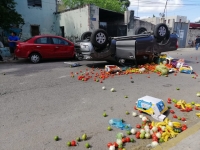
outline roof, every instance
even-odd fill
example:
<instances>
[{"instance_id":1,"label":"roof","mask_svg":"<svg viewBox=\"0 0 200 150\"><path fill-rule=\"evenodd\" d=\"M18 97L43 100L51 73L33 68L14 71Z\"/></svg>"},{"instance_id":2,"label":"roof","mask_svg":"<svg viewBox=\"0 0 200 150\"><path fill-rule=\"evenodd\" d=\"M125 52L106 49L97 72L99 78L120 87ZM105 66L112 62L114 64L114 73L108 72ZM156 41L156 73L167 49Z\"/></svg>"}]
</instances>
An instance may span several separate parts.
<instances>
[{"instance_id":1,"label":"roof","mask_svg":"<svg viewBox=\"0 0 200 150\"><path fill-rule=\"evenodd\" d=\"M195 29L200 29L200 23L190 23L190 27L188 28Z\"/></svg>"},{"instance_id":2,"label":"roof","mask_svg":"<svg viewBox=\"0 0 200 150\"><path fill-rule=\"evenodd\" d=\"M93 4L85 4L87 5L80 6L73 8L64 10L59 12L55 12L54 14L58 14L66 12L73 10L79 9L85 7L85 6L89 6ZM121 13L114 11L102 8L99 7L99 9L111 12L119 14L124 14L122 13ZM97 5L97 7L98 7L98 6Z\"/></svg>"}]
</instances>

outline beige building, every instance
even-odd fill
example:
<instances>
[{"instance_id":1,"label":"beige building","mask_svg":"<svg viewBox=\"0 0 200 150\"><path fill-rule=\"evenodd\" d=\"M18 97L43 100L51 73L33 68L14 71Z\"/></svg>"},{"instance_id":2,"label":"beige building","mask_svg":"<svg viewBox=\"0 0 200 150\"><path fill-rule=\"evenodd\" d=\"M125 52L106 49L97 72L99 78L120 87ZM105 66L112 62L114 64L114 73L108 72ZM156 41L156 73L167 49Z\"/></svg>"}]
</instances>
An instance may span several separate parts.
<instances>
[{"instance_id":1,"label":"beige building","mask_svg":"<svg viewBox=\"0 0 200 150\"><path fill-rule=\"evenodd\" d=\"M182 16L176 15L178 16L171 16L163 18L159 17L152 17L141 19L144 21L150 22L151 23L155 25L162 22L166 23L170 28L174 28L173 27L174 22L181 22L188 23L187 17L186 16Z\"/></svg>"}]
</instances>

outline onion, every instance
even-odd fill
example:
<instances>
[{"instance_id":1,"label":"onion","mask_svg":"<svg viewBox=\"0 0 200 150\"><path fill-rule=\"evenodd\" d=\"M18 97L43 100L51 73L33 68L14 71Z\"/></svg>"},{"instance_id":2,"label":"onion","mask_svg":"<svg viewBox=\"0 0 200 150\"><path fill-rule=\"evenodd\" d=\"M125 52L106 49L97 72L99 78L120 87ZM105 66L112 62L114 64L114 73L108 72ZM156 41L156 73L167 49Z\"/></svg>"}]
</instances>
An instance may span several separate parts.
<instances>
[{"instance_id":1,"label":"onion","mask_svg":"<svg viewBox=\"0 0 200 150\"><path fill-rule=\"evenodd\" d=\"M166 126L165 128L165 126L161 126L161 130L164 131L165 131Z\"/></svg>"},{"instance_id":2,"label":"onion","mask_svg":"<svg viewBox=\"0 0 200 150\"><path fill-rule=\"evenodd\" d=\"M145 134L145 130L143 129L141 129L140 132L141 134Z\"/></svg>"},{"instance_id":3,"label":"onion","mask_svg":"<svg viewBox=\"0 0 200 150\"><path fill-rule=\"evenodd\" d=\"M145 138L149 139L151 135L148 133L146 133L145 136Z\"/></svg>"},{"instance_id":4,"label":"onion","mask_svg":"<svg viewBox=\"0 0 200 150\"><path fill-rule=\"evenodd\" d=\"M109 150L115 150L115 146L113 145L112 144L109 148Z\"/></svg>"},{"instance_id":5,"label":"onion","mask_svg":"<svg viewBox=\"0 0 200 150\"><path fill-rule=\"evenodd\" d=\"M136 130L133 128L132 127L131 132L133 135L136 134Z\"/></svg>"},{"instance_id":6,"label":"onion","mask_svg":"<svg viewBox=\"0 0 200 150\"><path fill-rule=\"evenodd\" d=\"M157 127L154 126L152 129L153 132L156 132L158 130Z\"/></svg>"},{"instance_id":7,"label":"onion","mask_svg":"<svg viewBox=\"0 0 200 150\"><path fill-rule=\"evenodd\" d=\"M199 97L200 97L200 92L197 92L196 96Z\"/></svg>"},{"instance_id":8,"label":"onion","mask_svg":"<svg viewBox=\"0 0 200 150\"><path fill-rule=\"evenodd\" d=\"M146 128L148 129L145 129L145 132L148 133L150 132L150 129Z\"/></svg>"},{"instance_id":9,"label":"onion","mask_svg":"<svg viewBox=\"0 0 200 150\"><path fill-rule=\"evenodd\" d=\"M158 146L158 142L157 141L153 141L151 144L152 147L154 147Z\"/></svg>"},{"instance_id":10,"label":"onion","mask_svg":"<svg viewBox=\"0 0 200 150\"><path fill-rule=\"evenodd\" d=\"M173 123L171 122L170 122L167 124L171 127L173 127Z\"/></svg>"},{"instance_id":11,"label":"onion","mask_svg":"<svg viewBox=\"0 0 200 150\"><path fill-rule=\"evenodd\" d=\"M145 131L147 129L149 129L149 127L150 126L146 125L144 127Z\"/></svg>"},{"instance_id":12,"label":"onion","mask_svg":"<svg viewBox=\"0 0 200 150\"><path fill-rule=\"evenodd\" d=\"M106 89L104 85L102 88L104 91Z\"/></svg>"},{"instance_id":13,"label":"onion","mask_svg":"<svg viewBox=\"0 0 200 150\"><path fill-rule=\"evenodd\" d=\"M143 116L145 117L142 117L142 121L147 121L148 120L147 117Z\"/></svg>"},{"instance_id":14,"label":"onion","mask_svg":"<svg viewBox=\"0 0 200 150\"><path fill-rule=\"evenodd\" d=\"M137 113L136 112L132 112L132 116L136 117L137 115Z\"/></svg>"},{"instance_id":15,"label":"onion","mask_svg":"<svg viewBox=\"0 0 200 150\"><path fill-rule=\"evenodd\" d=\"M142 118L143 116L144 115L139 115L139 118Z\"/></svg>"},{"instance_id":16,"label":"onion","mask_svg":"<svg viewBox=\"0 0 200 150\"><path fill-rule=\"evenodd\" d=\"M150 130L150 135L153 135L153 130Z\"/></svg>"},{"instance_id":17,"label":"onion","mask_svg":"<svg viewBox=\"0 0 200 150\"><path fill-rule=\"evenodd\" d=\"M161 133L159 132L157 132L156 135L157 138L161 138Z\"/></svg>"},{"instance_id":18,"label":"onion","mask_svg":"<svg viewBox=\"0 0 200 150\"><path fill-rule=\"evenodd\" d=\"M118 145L122 145L122 143L123 143L121 139L117 139L116 142Z\"/></svg>"}]
</instances>

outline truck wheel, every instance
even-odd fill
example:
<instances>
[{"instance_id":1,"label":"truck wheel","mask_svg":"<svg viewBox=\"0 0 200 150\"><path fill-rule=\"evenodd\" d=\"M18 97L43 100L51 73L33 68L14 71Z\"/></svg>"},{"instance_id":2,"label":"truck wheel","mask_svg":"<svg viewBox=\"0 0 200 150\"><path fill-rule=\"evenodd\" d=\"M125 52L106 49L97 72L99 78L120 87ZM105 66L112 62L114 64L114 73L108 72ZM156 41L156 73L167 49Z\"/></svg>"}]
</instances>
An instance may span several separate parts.
<instances>
[{"instance_id":1,"label":"truck wheel","mask_svg":"<svg viewBox=\"0 0 200 150\"><path fill-rule=\"evenodd\" d=\"M147 31L147 29L143 27L140 27L135 30L135 35L145 33L143 32Z\"/></svg>"},{"instance_id":2,"label":"truck wheel","mask_svg":"<svg viewBox=\"0 0 200 150\"><path fill-rule=\"evenodd\" d=\"M94 31L93 30L91 37L91 39L90 40L93 45L99 48L103 48L107 45L108 41L108 35L106 31L102 29L98 29Z\"/></svg>"},{"instance_id":3,"label":"truck wheel","mask_svg":"<svg viewBox=\"0 0 200 150\"><path fill-rule=\"evenodd\" d=\"M86 40L86 39L90 40L90 39L92 32L88 31L86 32L84 32L81 36L81 40Z\"/></svg>"},{"instance_id":4,"label":"truck wheel","mask_svg":"<svg viewBox=\"0 0 200 150\"><path fill-rule=\"evenodd\" d=\"M156 25L154 29L154 36L158 39L163 39L167 36L168 32L168 28L166 24L162 23L161 23L157 25Z\"/></svg>"}]
</instances>

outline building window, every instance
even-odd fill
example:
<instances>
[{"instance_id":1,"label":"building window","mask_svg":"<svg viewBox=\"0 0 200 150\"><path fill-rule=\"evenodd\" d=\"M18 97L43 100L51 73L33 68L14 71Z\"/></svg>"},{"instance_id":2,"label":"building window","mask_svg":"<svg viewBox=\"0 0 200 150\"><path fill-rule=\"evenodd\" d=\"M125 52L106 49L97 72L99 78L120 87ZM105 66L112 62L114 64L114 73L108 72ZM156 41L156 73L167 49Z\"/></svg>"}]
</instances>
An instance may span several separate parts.
<instances>
[{"instance_id":1,"label":"building window","mask_svg":"<svg viewBox=\"0 0 200 150\"><path fill-rule=\"evenodd\" d=\"M39 25L31 25L31 36L35 36L40 34L39 29Z\"/></svg>"},{"instance_id":2,"label":"building window","mask_svg":"<svg viewBox=\"0 0 200 150\"><path fill-rule=\"evenodd\" d=\"M28 6L38 7L42 7L42 0L27 0L28 4Z\"/></svg>"}]
</instances>

